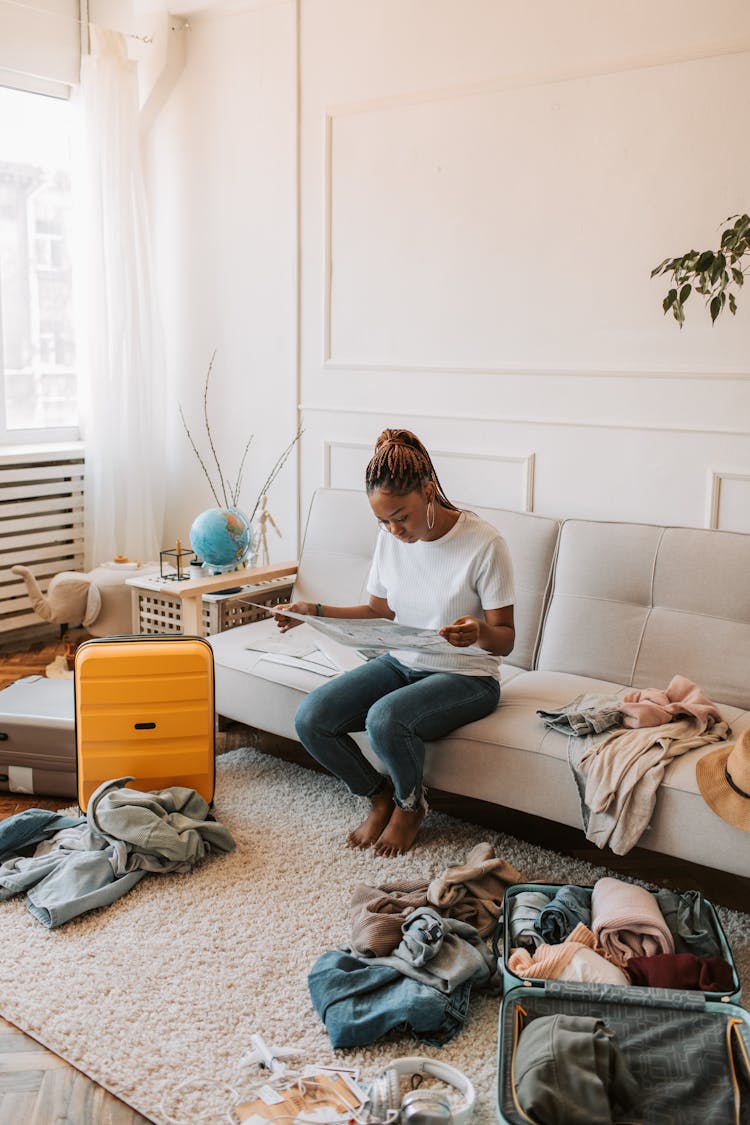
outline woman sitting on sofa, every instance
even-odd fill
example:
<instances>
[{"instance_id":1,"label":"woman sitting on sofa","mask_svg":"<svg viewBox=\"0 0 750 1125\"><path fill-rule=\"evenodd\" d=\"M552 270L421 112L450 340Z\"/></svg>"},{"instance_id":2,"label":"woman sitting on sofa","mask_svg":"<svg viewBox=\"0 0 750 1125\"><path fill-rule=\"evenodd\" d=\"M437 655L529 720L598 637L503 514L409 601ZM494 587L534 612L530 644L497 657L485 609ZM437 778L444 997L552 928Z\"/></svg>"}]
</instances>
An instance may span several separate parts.
<instances>
[{"instance_id":1,"label":"woman sitting on sofa","mask_svg":"<svg viewBox=\"0 0 750 1125\"><path fill-rule=\"evenodd\" d=\"M387 618L409 626L437 630L449 644L440 652L391 651L321 685L301 702L294 721L299 739L314 758L348 785L352 793L370 798L369 815L347 837L350 847L366 848L372 845L379 856L395 856L410 850L427 810L423 780L425 741L437 740L460 726L492 713L500 699L499 659L511 652L514 642L512 565L506 544L496 529L472 513L460 510L446 498L426 448L411 431L387 429L380 435L365 474L368 499L381 528L368 581L369 604L343 607L300 602L276 608L282 632L299 622L283 616L283 610L335 618ZM389 776L382 776L364 756L349 732L364 731ZM448 645L460 650L472 646L471 653L451 652Z\"/></svg>"}]
</instances>

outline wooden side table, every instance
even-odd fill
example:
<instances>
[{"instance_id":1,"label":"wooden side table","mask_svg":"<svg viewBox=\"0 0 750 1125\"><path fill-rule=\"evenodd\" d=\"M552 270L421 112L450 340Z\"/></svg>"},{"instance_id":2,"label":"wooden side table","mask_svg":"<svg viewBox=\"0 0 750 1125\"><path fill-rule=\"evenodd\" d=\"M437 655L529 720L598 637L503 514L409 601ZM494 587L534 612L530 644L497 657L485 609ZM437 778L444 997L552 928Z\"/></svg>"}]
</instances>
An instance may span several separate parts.
<instances>
[{"instance_id":1,"label":"wooden side table","mask_svg":"<svg viewBox=\"0 0 750 1125\"><path fill-rule=\"evenodd\" d=\"M136 598L139 590L157 591L180 603L182 633L198 636L203 635L202 596L207 593L229 588L263 582L296 574L297 568L296 560L262 567L246 567L226 573L181 581L165 580L153 575L149 578L134 578L126 580Z\"/></svg>"}]
</instances>

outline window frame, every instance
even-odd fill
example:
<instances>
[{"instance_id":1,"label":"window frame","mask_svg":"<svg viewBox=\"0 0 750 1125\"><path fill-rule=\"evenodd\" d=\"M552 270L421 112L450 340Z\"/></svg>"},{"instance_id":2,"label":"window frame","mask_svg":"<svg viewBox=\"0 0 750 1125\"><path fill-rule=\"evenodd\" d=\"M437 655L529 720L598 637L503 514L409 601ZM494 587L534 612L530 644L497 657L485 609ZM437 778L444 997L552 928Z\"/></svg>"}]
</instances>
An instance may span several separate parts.
<instances>
[{"instance_id":1,"label":"window frame","mask_svg":"<svg viewBox=\"0 0 750 1125\"><path fill-rule=\"evenodd\" d=\"M0 326L0 449L6 450L10 447L25 447L35 445L49 445L81 441L80 348L76 339L76 359L78 424L69 426L8 428L5 395L5 369L2 342L2 326ZM71 88L62 82L37 78L27 79L24 75L0 69L0 88L6 88L28 96L39 96L50 97L60 101L69 101Z\"/></svg>"}]
</instances>

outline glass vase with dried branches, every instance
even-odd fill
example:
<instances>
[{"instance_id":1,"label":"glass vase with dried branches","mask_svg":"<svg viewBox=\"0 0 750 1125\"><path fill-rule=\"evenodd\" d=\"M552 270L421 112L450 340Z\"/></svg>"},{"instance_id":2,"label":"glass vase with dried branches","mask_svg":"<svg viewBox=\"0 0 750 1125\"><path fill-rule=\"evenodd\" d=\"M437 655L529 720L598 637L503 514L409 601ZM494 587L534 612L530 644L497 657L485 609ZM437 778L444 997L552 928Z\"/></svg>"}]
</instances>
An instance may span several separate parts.
<instances>
[{"instance_id":1,"label":"glass vase with dried branches","mask_svg":"<svg viewBox=\"0 0 750 1125\"><path fill-rule=\"evenodd\" d=\"M234 514L250 529L263 499L269 491L301 436L302 430L298 429L294 437L277 458L256 496L252 509L247 512L240 503L246 460L254 435L250 435L244 448L233 483L225 473L217 450L209 417L208 403L211 376L213 372L216 352L211 357L205 378L203 396L203 420L209 453L204 457L188 426L182 406L178 407L181 420L190 444L207 481L218 510ZM244 557L249 551L252 537L248 535ZM213 565L210 559L205 559L211 569ZM207 462L214 464L210 471ZM238 556L236 562L245 561Z\"/></svg>"}]
</instances>

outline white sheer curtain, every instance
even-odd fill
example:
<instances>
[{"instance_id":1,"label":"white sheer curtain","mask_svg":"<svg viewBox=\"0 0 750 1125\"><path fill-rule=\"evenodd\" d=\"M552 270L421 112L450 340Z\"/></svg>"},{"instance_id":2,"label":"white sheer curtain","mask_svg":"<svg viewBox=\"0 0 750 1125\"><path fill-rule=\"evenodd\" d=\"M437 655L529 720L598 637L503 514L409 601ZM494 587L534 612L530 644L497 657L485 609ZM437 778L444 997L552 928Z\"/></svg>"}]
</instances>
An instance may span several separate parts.
<instances>
[{"instance_id":1,"label":"white sheer curtain","mask_svg":"<svg viewBox=\"0 0 750 1125\"><path fill-rule=\"evenodd\" d=\"M160 321L152 272L145 195L143 185L136 65L129 61L122 35L91 28L91 53L82 60L79 102L81 125L79 162L82 236L86 248L83 254L83 297L80 302L82 349L81 413L86 462L85 518L87 566L97 565L120 553L132 559L158 560L164 509L164 368Z\"/></svg>"}]
</instances>

